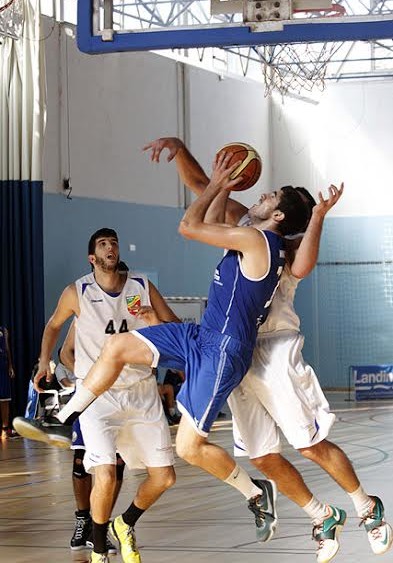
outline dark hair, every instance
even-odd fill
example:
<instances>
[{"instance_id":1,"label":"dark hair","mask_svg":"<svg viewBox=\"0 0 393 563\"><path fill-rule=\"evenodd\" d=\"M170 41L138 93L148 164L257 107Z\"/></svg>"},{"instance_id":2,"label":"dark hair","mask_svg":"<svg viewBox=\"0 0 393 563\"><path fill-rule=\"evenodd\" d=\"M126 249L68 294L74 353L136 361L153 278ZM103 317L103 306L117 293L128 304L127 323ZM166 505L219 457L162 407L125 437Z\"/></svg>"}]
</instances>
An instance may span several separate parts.
<instances>
[{"instance_id":1,"label":"dark hair","mask_svg":"<svg viewBox=\"0 0 393 563\"><path fill-rule=\"evenodd\" d=\"M127 264L123 261L119 261L118 266L118 271L123 272L128 272L129 270L129 268Z\"/></svg>"},{"instance_id":2,"label":"dark hair","mask_svg":"<svg viewBox=\"0 0 393 563\"><path fill-rule=\"evenodd\" d=\"M117 240L118 242L118 237L117 233L113 229L107 228L102 228L98 230L97 230L90 238L88 245L88 254L91 255L95 253L95 248L97 239L104 237L107 238L113 238Z\"/></svg>"},{"instance_id":3,"label":"dark hair","mask_svg":"<svg viewBox=\"0 0 393 563\"><path fill-rule=\"evenodd\" d=\"M309 214L306 226L306 228L311 218L312 212L313 207L317 204L314 198L306 188L302 187L296 187L295 189L300 193L303 199L306 203L308 207Z\"/></svg>"},{"instance_id":4,"label":"dark hair","mask_svg":"<svg viewBox=\"0 0 393 563\"><path fill-rule=\"evenodd\" d=\"M279 232L284 236L297 234L304 231L311 215L309 203L304 200L298 189L291 186L285 186L281 188L281 198L276 208L284 213L285 219L279 223L278 228Z\"/></svg>"}]
</instances>

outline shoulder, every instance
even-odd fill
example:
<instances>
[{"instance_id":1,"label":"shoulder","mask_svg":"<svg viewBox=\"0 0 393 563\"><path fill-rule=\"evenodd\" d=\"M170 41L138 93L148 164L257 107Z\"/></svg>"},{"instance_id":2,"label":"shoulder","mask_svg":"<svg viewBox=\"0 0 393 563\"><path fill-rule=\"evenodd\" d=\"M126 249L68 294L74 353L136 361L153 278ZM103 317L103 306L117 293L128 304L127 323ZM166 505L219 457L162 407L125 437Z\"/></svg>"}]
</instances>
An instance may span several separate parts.
<instances>
[{"instance_id":1,"label":"shoulder","mask_svg":"<svg viewBox=\"0 0 393 563\"><path fill-rule=\"evenodd\" d=\"M129 283L139 284L143 289L148 290L149 290L149 281L146 275L136 272L128 272L127 281Z\"/></svg>"}]
</instances>

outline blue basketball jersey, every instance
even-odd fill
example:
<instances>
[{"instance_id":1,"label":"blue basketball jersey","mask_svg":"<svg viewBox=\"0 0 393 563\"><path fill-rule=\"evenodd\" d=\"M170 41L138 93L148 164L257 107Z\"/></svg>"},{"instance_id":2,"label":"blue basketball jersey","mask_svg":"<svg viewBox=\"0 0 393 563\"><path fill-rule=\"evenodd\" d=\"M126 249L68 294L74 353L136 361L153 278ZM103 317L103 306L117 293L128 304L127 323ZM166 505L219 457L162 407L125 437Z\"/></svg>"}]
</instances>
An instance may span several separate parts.
<instances>
[{"instance_id":1,"label":"blue basketball jersey","mask_svg":"<svg viewBox=\"0 0 393 563\"><path fill-rule=\"evenodd\" d=\"M270 267L268 273L261 279L250 279L243 274L240 261L240 254L236 251L231 250L227 252L215 270L214 278L209 291L207 308L201 322L202 327L230 336L248 346L254 346L256 339L258 326L263 323L267 316L271 301L278 286L281 273L285 263L285 255L282 237L270 231L261 231L261 236L265 236L270 252Z\"/></svg>"}]
</instances>

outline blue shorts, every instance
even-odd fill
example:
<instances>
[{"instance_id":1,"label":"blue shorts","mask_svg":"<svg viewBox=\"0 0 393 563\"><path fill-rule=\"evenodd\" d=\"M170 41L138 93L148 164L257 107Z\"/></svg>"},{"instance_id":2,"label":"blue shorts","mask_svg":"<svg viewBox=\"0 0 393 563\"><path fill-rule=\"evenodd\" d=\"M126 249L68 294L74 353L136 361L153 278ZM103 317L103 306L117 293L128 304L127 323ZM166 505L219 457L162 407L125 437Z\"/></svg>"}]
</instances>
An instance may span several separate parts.
<instances>
[{"instance_id":1,"label":"blue shorts","mask_svg":"<svg viewBox=\"0 0 393 563\"><path fill-rule=\"evenodd\" d=\"M253 349L231 337L217 332L208 330L193 323L168 323L131 331L146 343L153 353L153 367L164 367L185 371L186 378L177 396L180 411L190 417L200 434L206 436L230 393L240 382L246 373L251 363Z\"/></svg>"},{"instance_id":2,"label":"blue shorts","mask_svg":"<svg viewBox=\"0 0 393 563\"><path fill-rule=\"evenodd\" d=\"M72 441L71 448L72 450L81 449L85 449L85 446L83 437L82 432L80 427L79 418L73 422L72 429Z\"/></svg>"}]
</instances>

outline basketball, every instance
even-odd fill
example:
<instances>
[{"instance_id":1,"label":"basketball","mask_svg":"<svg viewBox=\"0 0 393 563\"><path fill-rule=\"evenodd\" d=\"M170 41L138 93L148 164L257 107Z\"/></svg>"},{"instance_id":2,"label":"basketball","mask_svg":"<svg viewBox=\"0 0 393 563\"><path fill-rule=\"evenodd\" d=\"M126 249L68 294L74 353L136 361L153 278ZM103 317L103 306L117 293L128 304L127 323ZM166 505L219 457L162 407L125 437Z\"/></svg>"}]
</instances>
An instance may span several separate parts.
<instances>
[{"instance_id":1,"label":"basketball","mask_svg":"<svg viewBox=\"0 0 393 563\"><path fill-rule=\"evenodd\" d=\"M231 151L232 155L229 165L234 164L241 159L241 163L233 172L230 177L232 179L242 176L243 180L231 189L235 191L243 191L252 187L258 180L262 171L262 160L257 151L251 146L245 143L230 143L220 149L217 154L219 154L224 151L227 153Z\"/></svg>"}]
</instances>

